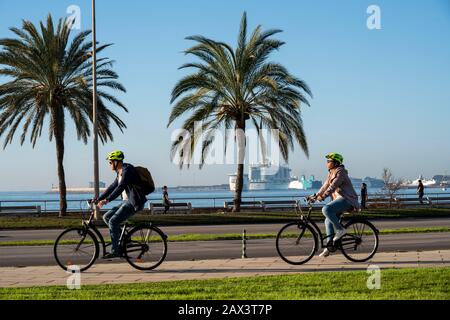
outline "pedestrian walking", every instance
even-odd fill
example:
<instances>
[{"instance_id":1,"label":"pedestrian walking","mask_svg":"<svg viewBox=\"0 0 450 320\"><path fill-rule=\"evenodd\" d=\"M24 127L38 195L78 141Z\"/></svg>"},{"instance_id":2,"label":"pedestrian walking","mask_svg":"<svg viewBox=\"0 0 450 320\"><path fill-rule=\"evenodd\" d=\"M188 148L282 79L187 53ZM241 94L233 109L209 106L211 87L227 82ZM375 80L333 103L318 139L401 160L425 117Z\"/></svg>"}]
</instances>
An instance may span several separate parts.
<instances>
[{"instance_id":1,"label":"pedestrian walking","mask_svg":"<svg viewBox=\"0 0 450 320\"><path fill-rule=\"evenodd\" d=\"M419 196L419 200L420 204L423 204L424 188L424 184L423 186L422 180L418 180L418 183L417 192Z\"/></svg>"},{"instance_id":2,"label":"pedestrian walking","mask_svg":"<svg viewBox=\"0 0 450 320\"><path fill-rule=\"evenodd\" d=\"M164 186L163 189L163 202L165 210L164 209L164 214L166 214L170 207L171 202L170 201L168 193L168 189L167 186Z\"/></svg>"},{"instance_id":3,"label":"pedestrian walking","mask_svg":"<svg viewBox=\"0 0 450 320\"><path fill-rule=\"evenodd\" d=\"M367 194L367 187L366 183L362 183L361 188L361 209L368 209L366 208Z\"/></svg>"}]
</instances>

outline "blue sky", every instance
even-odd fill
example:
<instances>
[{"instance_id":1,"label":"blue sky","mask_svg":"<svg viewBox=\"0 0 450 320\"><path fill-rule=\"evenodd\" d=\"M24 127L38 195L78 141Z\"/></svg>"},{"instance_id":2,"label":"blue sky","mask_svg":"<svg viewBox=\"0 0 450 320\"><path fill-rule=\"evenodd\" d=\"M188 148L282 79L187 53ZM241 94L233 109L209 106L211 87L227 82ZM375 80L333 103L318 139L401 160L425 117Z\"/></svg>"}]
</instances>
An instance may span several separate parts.
<instances>
[{"instance_id":1,"label":"blue sky","mask_svg":"<svg viewBox=\"0 0 450 320\"><path fill-rule=\"evenodd\" d=\"M351 175L356 177L380 176L383 167L389 167L397 177L415 178L419 175L450 174L450 0L402 1L357 0L351 1L301 1L297 0L273 1L242 0L218 1L195 0L189 1L115 1L97 0L98 40L103 43L115 43L104 54L116 61L115 68L128 92L119 96L130 110L129 114L117 111L129 127L124 134L114 128L115 142L100 147L101 160L109 150L121 149L126 152L127 160L150 168L158 185L218 184L227 182L227 174L235 171L234 165L212 165L202 169L179 170L169 159L170 135L180 122L167 129L166 125L170 111L170 93L174 85L184 74L178 67L192 59L181 52L191 45L186 36L199 34L235 45L242 12L247 11L250 31L260 23L264 29L277 28L284 30L277 37L287 44L270 58L282 63L295 75L306 81L314 93L310 108L303 108L303 120L310 150L309 160L298 147L291 155L289 164L295 174L313 174L320 178L325 177L324 155L332 150L342 153ZM17 141L0 152L0 190L46 190L57 183L55 147L44 134L33 151L29 144L20 147ZM55 17L66 17L69 5L78 5L81 10L81 30L90 28L90 1L40 0L0 0L0 38L13 36L8 27L20 27L22 18L37 23L50 13ZM78 142L70 125L66 134L65 170L68 187L85 186L92 180L92 145ZM377 4L381 10L381 30L369 30L366 25L368 5ZM111 182L113 175L103 161L100 167L101 180Z\"/></svg>"}]
</instances>

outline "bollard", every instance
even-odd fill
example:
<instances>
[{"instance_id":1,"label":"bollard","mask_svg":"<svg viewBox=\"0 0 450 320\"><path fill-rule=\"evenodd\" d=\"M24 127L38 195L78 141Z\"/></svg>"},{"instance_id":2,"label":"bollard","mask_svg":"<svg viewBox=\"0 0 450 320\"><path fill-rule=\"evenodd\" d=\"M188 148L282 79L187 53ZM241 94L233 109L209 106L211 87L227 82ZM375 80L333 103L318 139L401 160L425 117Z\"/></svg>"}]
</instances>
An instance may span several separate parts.
<instances>
[{"instance_id":1,"label":"bollard","mask_svg":"<svg viewBox=\"0 0 450 320\"><path fill-rule=\"evenodd\" d=\"M246 251L246 231L244 228L242 236L242 254L241 258L243 259L247 258Z\"/></svg>"}]
</instances>

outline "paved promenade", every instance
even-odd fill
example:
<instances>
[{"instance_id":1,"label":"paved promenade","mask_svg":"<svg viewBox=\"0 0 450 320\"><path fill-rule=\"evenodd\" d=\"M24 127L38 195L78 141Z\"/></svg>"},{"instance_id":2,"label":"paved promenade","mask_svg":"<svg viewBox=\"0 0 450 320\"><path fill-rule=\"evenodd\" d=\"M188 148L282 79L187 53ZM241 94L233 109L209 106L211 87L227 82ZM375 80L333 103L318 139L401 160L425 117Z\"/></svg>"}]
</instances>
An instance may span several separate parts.
<instances>
[{"instance_id":1,"label":"paved promenade","mask_svg":"<svg viewBox=\"0 0 450 320\"><path fill-rule=\"evenodd\" d=\"M96 284L142 283L149 282L187 280L200 280L218 278L224 278L303 273L323 271L333 271L366 270L369 265L378 265L381 269L392 268L403 268L450 267L450 250L434 250L436 251L382 252L378 253L371 261L364 263L353 263L345 259L340 253L326 258L315 257L305 265L293 266L285 263L279 258L220 259L192 261L172 261L163 263L160 267L153 271L147 272L142 272L134 269L125 262L101 264L94 265L91 269L81 274L81 285ZM70 275L56 266L35 266L31 267L15 268L8 267L0 268L0 287L65 286Z\"/></svg>"}]
</instances>

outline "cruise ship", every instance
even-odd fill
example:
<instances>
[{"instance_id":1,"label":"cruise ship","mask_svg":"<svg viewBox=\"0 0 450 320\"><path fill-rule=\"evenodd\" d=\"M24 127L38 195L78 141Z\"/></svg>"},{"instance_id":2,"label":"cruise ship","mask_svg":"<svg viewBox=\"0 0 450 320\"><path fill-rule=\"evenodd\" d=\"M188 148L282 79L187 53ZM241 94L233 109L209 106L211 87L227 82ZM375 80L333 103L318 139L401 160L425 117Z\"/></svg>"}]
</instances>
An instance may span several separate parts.
<instances>
[{"instance_id":1,"label":"cruise ship","mask_svg":"<svg viewBox=\"0 0 450 320\"><path fill-rule=\"evenodd\" d=\"M272 166L269 164L265 165L249 165L249 174L244 174L244 185L243 190L247 191L270 190L304 189L314 188L322 183L319 181L315 181L312 175L312 180L306 180L303 175L300 182L297 177L291 175L291 169L286 166ZM235 174L229 174L229 184L231 192L235 190L237 175Z\"/></svg>"},{"instance_id":2,"label":"cruise ship","mask_svg":"<svg viewBox=\"0 0 450 320\"><path fill-rule=\"evenodd\" d=\"M426 187L440 187L440 186L435 179L424 179L422 175L420 175L416 180L412 181L407 181L404 183L402 185L403 188L417 188L419 184L419 180L421 180L425 188Z\"/></svg>"}]
</instances>

